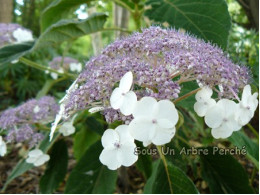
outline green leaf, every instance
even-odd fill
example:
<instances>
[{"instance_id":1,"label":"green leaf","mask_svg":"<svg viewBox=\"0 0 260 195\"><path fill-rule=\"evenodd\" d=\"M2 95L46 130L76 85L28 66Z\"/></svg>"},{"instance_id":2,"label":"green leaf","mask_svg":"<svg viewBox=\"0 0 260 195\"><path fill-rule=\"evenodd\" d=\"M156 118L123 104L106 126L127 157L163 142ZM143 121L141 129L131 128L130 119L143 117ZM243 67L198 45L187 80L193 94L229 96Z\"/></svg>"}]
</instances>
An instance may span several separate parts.
<instances>
[{"instance_id":1,"label":"green leaf","mask_svg":"<svg viewBox=\"0 0 260 195\"><path fill-rule=\"evenodd\" d=\"M58 188L60 183L64 180L67 171L68 161L68 152L66 143L62 139L54 144L50 153L50 160L44 174L41 178L40 183L40 192L42 193L46 193L48 194L53 193L54 190Z\"/></svg>"},{"instance_id":2,"label":"green leaf","mask_svg":"<svg viewBox=\"0 0 260 195\"><path fill-rule=\"evenodd\" d=\"M151 175L152 171L152 160L151 156L147 154L147 155L140 154L138 157L138 160L135 165L136 165L137 169L141 171L147 180ZM143 151L141 150L146 149L141 142L137 142L136 140L136 144L138 148L136 148L140 151Z\"/></svg>"},{"instance_id":3,"label":"green leaf","mask_svg":"<svg viewBox=\"0 0 260 195\"><path fill-rule=\"evenodd\" d=\"M94 132L100 135L103 135L104 131L104 127L99 120L97 120L94 116L90 116L86 118L86 125L89 130Z\"/></svg>"},{"instance_id":4,"label":"green leaf","mask_svg":"<svg viewBox=\"0 0 260 195\"><path fill-rule=\"evenodd\" d=\"M40 47L58 44L64 41L74 40L75 39L82 36L97 32L103 29L104 23L106 22L107 16L106 14L102 13L95 13L88 17L87 19L83 20L77 20L73 19L67 20L61 20L58 22L50 26L46 30L39 38L36 44L36 47Z\"/></svg>"},{"instance_id":5,"label":"green leaf","mask_svg":"<svg viewBox=\"0 0 260 195\"><path fill-rule=\"evenodd\" d=\"M88 149L85 153L72 171L68 179L66 186L65 193L74 194L85 194L98 193L102 194L109 193L113 193L115 189L116 182L117 176L117 172L115 171L108 170L106 166L102 165L99 160L99 156L103 148L100 141L98 141Z\"/></svg>"},{"instance_id":6,"label":"green leaf","mask_svg":"<svg viewBox=\"0 0 260 195\"><path fill-rule=\"evenodd\" d=\"M25 55L31 51L34 45L34 42L23 42L25 43L14 44L5 46L0 49L0 65L2 65L6 63L10 62L14 60L18 60L21 57Z\"/></svg>"},{"instance_id":7,"label":"green leaf","mask_svg":"<svg viewBox=\"0 0 260 195\"><path fill-rule=\"evenodd\" d=\"M208 155L200 155L201 164L202 168L202 178L208 183L211 193L220 194L224 193L235 194L239 193L240 194L254 193L253 189L249 186L249 182L247 174L243 168L235 158L230 155L221 155L217 152L214 152L212 147L204 148L203 149L208 151Z\"/></svg>"},{"instance_id":8,"label":"green leaf","mask_svg":"<svg viewBox=\"0 0 260 195\"><path fill-rule=\"evenodd\" d=\"M174 0L147 0L146 6L152 7L146 10L145 15L151 20L162 23L167 23L171 26L176 28L180 28L184 29L193 34L207 41L210 41L214 43L223 48L226 48L227 44L228 36L231 25L231 21L228 10L225 0Z\"/></svg>"},{"instance_id":9,"label":"green leaf","mask_svg":"<svg viewBox=\"0 0 260 195\"><path fill-rule=\"evenodd\" d=\"M159 160L153 163L153 171L152 175L148 180L144 188L144 193L147 194L147 193L152 194L167 194L171 193L169 183L172 187L173 191L173 193L180 194L196 194L199 192L198 191L193 183L190 179L182 170L170 163L167 164L170 180L169 182L167 176L162 160Z\"/></svg>"},{"instance_id":10,"label":"green leaf","mask_svg":"<svg viewBox=\"0 0 260 195\"><path fill-rule=\"evenodd\" d=\"M41 32L43 32L51 25L57 22L62 19L66 18L69 14L70 13L82 4L89 2L93 0L55 0L42 12L40 20Z\"/></svg>"},{"instance_id":11,"label":"green leaf","mask_svg":"<svg viewBox=\"0 0 260 195\"><path fill-rule=\"evenodd\" d=\"M235 146L236 146L240 149L245 149L247 153L247 157L253 162L255 166L259 169L259 146L258 144L254 142L241 131L236 131L238 132L233 132L232 136L228 138L231 143Z\"/></svg>"},{"instance_id":12,"label":"green leaf","mask_svg":"<svg viewBox=\"0 0 260 195\"><path fill-rule=\"evenodd\" d=\"M3 188L2 190L3 192L11 181L24 173L29 170L33 168L34 166L31 164L26 163L25 159L21 159L12 171L8 177L6 183L5 183ZM39 148L45 153L47 152L50 147L51 147L55 140L56 139L57 139L60 134L59 133L55 133L52 142L49 142L49 133L46 133L44 140L41 142Z\"/></svg>"},{"instance_id":13,"label":"green leaf","mask_svg":"<svg viewBox=\"0 0 260 195\"><path fill-rule=\"evenodd\" d=\"M30 52L36 49L48 46L52 46L61 43L65 41L74 40L79 37L94 33L102 30L107 18L107 15L102 13L97 13L88 17L87 19L79 21L77 20L62 20L55 24L51 26L40 36L36 42L27 42L19 44L15 44L6 46L0 49L0 65L16 60Z\"/></svg>"},{"instance_id":14,"label":"green leaf","mask_svg":"<svg viewBox=\"0 0 260 195\"><path fill-rule=\"evenodd\" d=\"M96 133L92 131L91 131L87 128L81 128L76 134L74 138L73 147L74 155L77 161L81 158L87 149L98 140L100 139L100 136Z\"/></svg>"}]
</instances>

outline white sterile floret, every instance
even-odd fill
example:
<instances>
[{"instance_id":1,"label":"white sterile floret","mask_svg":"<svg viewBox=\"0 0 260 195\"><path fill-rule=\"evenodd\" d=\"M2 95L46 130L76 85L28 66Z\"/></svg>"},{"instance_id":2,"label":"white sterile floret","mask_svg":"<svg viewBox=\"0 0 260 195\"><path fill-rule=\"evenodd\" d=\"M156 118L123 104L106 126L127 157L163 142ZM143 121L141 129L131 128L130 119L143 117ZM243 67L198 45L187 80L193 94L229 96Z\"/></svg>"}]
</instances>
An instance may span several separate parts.
<instances>
[{"instance_id":1,"label":"white sterile floret","mask_svg":"<svg viewBox=\"0 0 260 195\"><path fill-rule=\"evenodd\" d=\"M53 136L59 122L62 118L65 112L65 108L64 104L61 104L60 107L59 113L56 115L55 120L51 127L50 137L50 141L52 140Z\"/></svg>"},{"instance_id":2,"label":"white sterile floret","mask_svg":"<svg viewBox=\"0 0 260 195\"><path fill-rule=\"evenodd\" d=\"M130 91L133 81L133 76L132 72L127 72L122 78L120 81L119 86L119 87L114 89L110 98L110 103L112 108L116 109L120 109L121 113L125 115L126 116L131 115L135 105L137 101L137 97L135 93L132 91Z\"/></svg>"},{"instance_id":3,"label":"white sterile floret","mask_svg":"<svg viewBox=\"0 0 260 195\"><path fill-rule=\"evenodd\" d=\"M220 138L226 138L232 135L233 131L238 131L241 127L241 126L235 119L235 115L238 109L238 105L234 102L230 100L226 99L222 99L218 101L216 105L210 108L207 112L205 116L205 121L208 126L212 128L212 129L211 133L213 137L217 139Z\"/></svg>"},{"instance_id":4,"label":"white sterile floret","mask_svg":"<svg viewBox=\"0 0 260 195\"><path fill-rule=\"evenodd\" d=\"M70 69L72 72L76 71L77 72L81 72L82 68L82 67L81 63L73 63L69 64Z\"/></svg>"},{"instance_id":5,"label":"white sterile floret","mask_svg":"<svg viewBox=\"0 0 260 195\"><path fill-rule=\"evenodd\" d=\"M36 105L33 110L34 113L38 113L40 111L40 107L37 105Z\"/></svg>"},{"instance_id":6,"label":"white sterile floret","mask_svg":"<svg viewBox=\"0 0 260 195\"><path fill-rule=\"evenodd\" d=\"M32 41L33 39L32 33L30 31L21 29L22 28L19 28L17 29L13 32L13 36L16 40L17 44L18 43L29 41Z\"/></svg>"},{"instance_id":7,"label":"white sterile floret","mask_svg":"<svg viewBox=\"0 0 260 195\"><path fill-rule=\"evenodd\" d=\"M4 156L7 152L7 149L6 144L2 138L2 136L0 136L0 156Z\"/></svg>"},{"instance_id":8,"label":"white sterile floret","mask_svg":"<svg viewBox=\"0 0 260 195\"><path fill-rule=\"evenodd\" d=\"M136 146L133 138L130 134L128 130L128 126L126 125L119 125L115 130L109 129L106 130L103 135L101 140L104 148L99 158L102 164L106 165L109 169L114 170L115 170L122 166L122 165L128 167L135 163L139 157L134 153Z\"/></svg>"},{"instance_id":9,"label":"white sterile floret","mask_svg":"<svg viewBox=\"0 0 260 195\"><path fill-rule=\"evenodd\" d=\"M197 114L201 117L205 116L205 115L209 108L215 105L216 103L217 102L213 99L211 97L213 93L212 89L208 87L204 87L196 93L195 97L197 101L194 105L194 109Z\"/></svg>"},{"instance_id":10,"label":"white sterile floret","mask_svg":"<svg viewBox=\"0 0 260 195\"><path fill-rule=\"evenodd\" d=\"M50 141L52 140L53 136L58 124L62 118L66 117L64 116L65 112L65 104L71 93L78 88L77 79L76 79L69 88L66 92L65 96L59 101L60 105L60 109L58 114L56 115L55 120L51 127L50 137Z\"/></svg>"},{"instance_id":11,"label":"white sterile floret","mask_svg":"<svg viewBox=\"0 0 260 195\"><path fill-rule=\"evenodd\" d=\"M258 93L251 94L251 89L250 85L246 85L243 90L241 102L240 100L239 104L239 108L237 113L236 114L236 119L240 124L244 126L245 125L253 118L254 114L255 111L258 105L258 98L257 100Z\"/></svg>"},{"instance_id":12,"label":"white sterile floret","mask_svg":"<svg viewBox=\"0 0 260 195\"><path fill-rule=\"evenodd\" d=\"M171 101L167 100L162 100L158 102L154 98L150 97L145 97L136 103L136 106L133 113L134 119L130 122L129 126L129 130L134 139L138 140L143 142L144 146L146 146L152 143L156 145L162 145L170 142L175 133L175 126L179 118L178 113L174 105Z\"/></svg>"},{"instance_id":13,"label":"white sterile floret","mask_svg":"<svg viewBox=\"0 0 260 195\"><path fill-rule=\"evenodd\" d=\"M63 136L68 136L74 133L75 133L75 127L73 126L74 120L75 119L77 115L75 115L70 121L66 122L63 124L62 125L59 130L60 134L61 132Z\"/></svg>"},{"instance_id":14,"label":"white sterile floret","mask_svg":"<svg viewBox=\"0 0 260 195\"><path fill-rule=\"evenodd\" d=\"M31 151L28 154L28 159L27 157L26 162L34 165L35 166L40 166L42 165L50 159L49 155L45 154L40 150L39 149L35 149Z\"/></svg>"}]
</instances>

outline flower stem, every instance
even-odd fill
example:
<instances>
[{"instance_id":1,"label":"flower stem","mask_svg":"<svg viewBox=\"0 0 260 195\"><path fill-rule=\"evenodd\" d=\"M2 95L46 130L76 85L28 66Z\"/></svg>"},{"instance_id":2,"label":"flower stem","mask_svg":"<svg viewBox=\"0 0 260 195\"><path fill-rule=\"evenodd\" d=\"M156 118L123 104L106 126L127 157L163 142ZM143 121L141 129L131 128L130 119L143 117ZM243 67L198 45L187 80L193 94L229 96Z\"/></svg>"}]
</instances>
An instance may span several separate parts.
<instances>
[{"instance_id":1,"label":"flower stem","mask_svg":"<svg viewBox=\"0 0 260 195\"><path fill-rule=\"evenodd\" d=\"M50 68L34 62L27 59L23 57L22 57L18 60L24 64L37 69L40 70L45 71L49 71L57 74L61 76L65 76L73 78L76 78L76 76L72 74L68 73L61 73L56 70Z\"/></svg>"},{"instance_id":2,"label":"flower stem","mask_svg":"<svg viewBox=\"0 0 260 195\"><path fill-rule=\"evenodd\" d=\"M200 90L202 88L198 88L180 97L173 101L173 103L176 103L194 94Z\"/></svg>"},{"instance_id":3,"label":"flower stem","mask_svg":"<svg viewBox=\"0 0 260 195\"><path fill-rule=\"evenodd\" d=\"M171 183L172 183L170 177L167 164L166 159L162 152L162 146L156 146L159 153L161 159L162 159L165 169L166 172L169 185L171 194L173 194L173 189Z\"/></svg>"},{"instance_id":4,"label":"flower stem","mask_svg":"<svg viewBox=\"0 0 260 195\"><path fill-rule=\"evenodd\" d=\"M259 135L255 128L249 123L247 125L250 130L251 130L254 135L256 135L256 136L259 141Z\"/></svg>"}]
</instances>

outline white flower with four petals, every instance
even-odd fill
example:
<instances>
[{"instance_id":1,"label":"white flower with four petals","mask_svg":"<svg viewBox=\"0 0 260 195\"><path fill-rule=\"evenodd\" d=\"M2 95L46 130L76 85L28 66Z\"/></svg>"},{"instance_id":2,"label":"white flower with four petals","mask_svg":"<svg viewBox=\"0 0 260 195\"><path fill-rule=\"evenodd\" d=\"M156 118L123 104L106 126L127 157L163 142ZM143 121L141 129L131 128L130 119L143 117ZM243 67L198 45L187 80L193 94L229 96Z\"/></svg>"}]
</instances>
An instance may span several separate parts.
<instances>
[{"instance_id":1,"label":"white flower with four petals","mask_svg":"<svg viewBox=\"0 0 260 195\"><path fill-rule=\"evenodd\" d=\"M142 142L146 146L152 143L156 145L162 145L170 142L175 133L175 126L177 123L179 118L178 113L174 105L171 101L167 100L162 100L158 102L154 98L150 97L144 97L139 101L137 102L134 110L133 115L134 119L130 122L129 126L129 130L132 136L137 140Z\"/></svg>"},{"instance_id":2,"label":"white flower with four petals","mask_svg":"<svg viewBox=\"0 0 260 195\"><path fill-rule=\"evenodd\" d=\"M113 92L112 93L110 100L111 107L114 109L120 109L121 113L127 116L132 114L134 107L137 101L137 97L135 93L132 91L130 91L133 81L133 76L132 72L127 72L122 78L120 81L119 86L120 87L115 88Z\"/></svg>"},{"instance_id":3,"label":"white flower with four petals","mask_svg":"<svg viewBox=\"0 0 260 195\"><path fill-rule=\"evenodd\" d=\"M115 130L109 129L106 130L103 135L101 141L104 148L99 158L102 164L106 165L109 169L114 170L118 169L122 165L127 167L132 165L133 164L137 161L138 157L134 152L136 147L133 137L130 134L128 130L128 126L126 125L119 125Z\"/></svg>"},{"instance_id":4,"label":"white flower with four petals","mask_svg":"<svg viewBox=\"0 0 260 195\"><path fill-rule=\"evenodd\" d=\"M216 101L213 99L211 97L213 93L212 89L208 87L204 87L196 93L195 98L197 101L194 105L194 109L197 114L201 117L205 116L205 115L209 108L210 108L216 104Z\"/></svg>"},{"instance_id":5,"label":"white flower with four petals","mask_svg":"<svg viewBox=\"0 0 260 195\"><path fill-rule=\"evenodd\" d=\"M234 102L230 100L226 99L222 99L218 101L216 105L210 108L207 112L205 116L205 121L208 126L212 128L212 129L211 133L213 137L217 139L220 138L226 138L232 135L233 131L238 131L242 127L235 119L235 114L237 113L238 109L238 105Z\"/></svg>"},{"instance_id":6,"label":"white flower with four petals","mask_svg":"<svg viewBox=\"0 0 260 195\"><path fill-rule=\"evenodd\" d=\"M31 151L28 154L28 159L27 157L26 162L34 165L35 166L40 166L42 165L50 159L49 155L45 154L39 149L35 149Z\"/></svg>"},{"instance_id":7,"label":"white flower with four petals","mask_svg":"<svg viewBox=\"0 0 260 195\"><path fill-rule=\"evenodd\" d=\"M0 136L0 156L4 156L7 152L7 149L6 144L2 138L2 136Z\"/></svg>"}]
</instances>

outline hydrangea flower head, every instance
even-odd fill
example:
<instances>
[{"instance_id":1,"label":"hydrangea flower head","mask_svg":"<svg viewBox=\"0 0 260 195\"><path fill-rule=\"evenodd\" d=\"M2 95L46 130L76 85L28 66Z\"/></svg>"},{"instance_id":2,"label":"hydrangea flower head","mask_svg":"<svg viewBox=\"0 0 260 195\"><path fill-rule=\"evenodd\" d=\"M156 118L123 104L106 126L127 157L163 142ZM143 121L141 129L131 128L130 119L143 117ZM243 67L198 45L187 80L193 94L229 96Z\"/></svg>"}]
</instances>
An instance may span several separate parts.
<instances>
[{"instance_id":1,"label":"hydrangea flower head","mask_svg":"<svg viewBox=\"0 0 260 195\"><path fill-rule=\"evenodd\" d=\"M50 68L51 68L58 71L58 72L62 73L71 71L72 72L77 72L77 73L81 72L82 68L81 62L80 64L79 61L70 57L63 57L59 56L54 58L53 57L52 62L51 60L49 64ZM50 74L53 79L57 79L59 74L51 72ZM45 73L49 73L48 71Z\"/></svg>"},{"instance_id":2,"label":"hydrangea flower head","mask_svg":"<svg viewBox=\"0 0 260 195\"><path fill-rule=\"evenodd\" d=\"M104 114L108 122L113 122L114 119L119 120L128 121L125 116L118 114L116 110L110 108L110 96L116 83L130 70L133 74L133 90L139 99L145 96L155 97L158 100L168 99L173 100L177 98L181 90L180 83L192 81L197 81L199 85L207 86L219 93L219 97L234 98L234 92L237 93L250 81L250 73L247 68L234 64L221 49L185 33L171 29L162 29L159 27L150 27L125 38L117 40L104 49L101 54L91 59L87 64L77 80L78 88L70 95L69 100L65 105L65 112L69 115L79 110L90 108L88 107L100 106L104 107ZM223 90L216 90L220 88Z\"/></svg>"},{"instance_id":3,"label":"hydrangea flower head","mask_svg":"<svg viewBox=\"0 0 260 195\"><path fill-rule=\"evenodd\" d=\"M9 44L18 43L26 41L32 41L33 39L32 32L29 30L24 28L18 24L10 23L0 23L0 47L2 47Z\"/></svg>"},{"instance_id":4,"label":"hydrangea flower head","mask_svg":"<svg viewBox=\"0 0 260 195\"><path fill-rule=\"evenodd\" d=\"M15 108L11 108L4 111L0 116L0 128L8 131L6 138L8 142L28 142L31 147L38 143L39 141L43 139L43 135L35 130L35 124L39 123L43 124L47 124L51 122L59 111L59 107L54 98L49 96L45 96L37 100L33 99L26 102Z\"/></svg>"}]
</instances>

